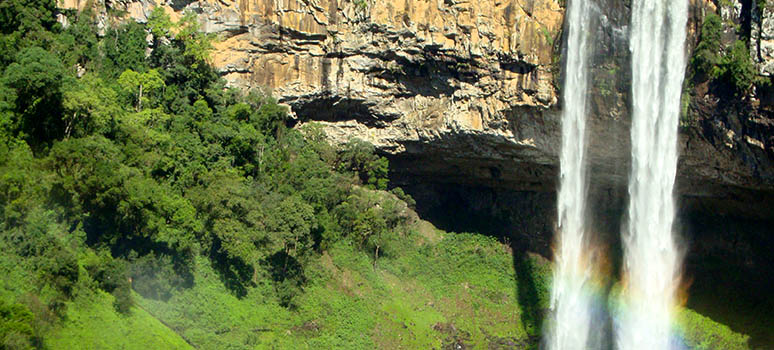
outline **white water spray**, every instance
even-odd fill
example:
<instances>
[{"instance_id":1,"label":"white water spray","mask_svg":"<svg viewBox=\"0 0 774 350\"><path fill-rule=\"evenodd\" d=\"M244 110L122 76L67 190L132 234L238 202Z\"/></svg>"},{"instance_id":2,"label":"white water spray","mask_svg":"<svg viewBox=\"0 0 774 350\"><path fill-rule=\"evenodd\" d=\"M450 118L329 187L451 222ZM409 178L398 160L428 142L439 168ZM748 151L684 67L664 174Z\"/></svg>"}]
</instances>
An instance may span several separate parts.
<instances>
[{"instance_id":1,"label":"white water spray","mask_svg":"<svg viewBox=\"0 0 774 350\"><path fill-rule=\"evenodd\" d=\"M623 310L617 329L616 343L619 350L667 350L672 348L670 337L671 319L680 272L681 255L672 233L675 207L673 195L677 162L677 141L682 85L686 65L685 46L688 0L633 0L630 43L633 70L632 81L633 108L631 133L632 151L632 170L629 183L630 198L628 232L624 232L623 239L625 256L624 267L626 286L624 293Z\"/></svg>"},{"instance_id":2,"label":"white water spray","mask_svg":"<svg viewBox=\"0 0 774 350\"><path fill-rule=\"evenodd\" d=\"M586 145L586 107L588 83L588 65L590 4L588 0L571 0L568 9L568 37L567 58L563 91L564 105L562 119L562 145L560 158L561 174L558 201L559 228L554 276L551 299L552 319L546 341L550 350L586 350L591 320L591 295L587 289L591 273L587 243L584 237L585 226L586 184L585 167Z\"/></svg>"}]
</instances>

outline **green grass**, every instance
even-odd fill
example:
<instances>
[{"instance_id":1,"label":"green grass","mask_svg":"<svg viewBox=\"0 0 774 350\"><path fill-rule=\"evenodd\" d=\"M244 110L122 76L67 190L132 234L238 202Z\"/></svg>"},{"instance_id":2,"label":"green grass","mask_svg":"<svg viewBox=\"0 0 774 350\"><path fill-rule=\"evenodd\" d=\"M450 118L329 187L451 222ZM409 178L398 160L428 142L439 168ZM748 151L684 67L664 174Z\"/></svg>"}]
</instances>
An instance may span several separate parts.
<instances>
[{"instance_id":1,"label":"green grass","mask_svg":"<svg viewBox=\"0 0 774 350\"><path fill-rule=\"evenodd\" d=\"M488 337L501 337L526 339L527 333L521 319L522 311L518 302L518 286L512 257L506 247L493 239L484 236L471 234L447 234L438 244L423 246L392 261L386 261L381 264L385 269L407 281L413 281L426 290L425 298L434 305L434 309L445 317L447 323L452 323L460 332L469 333L470 343L484 347L489 341Z\"/></svg>"},{"instance_id":2,"label":"green grass","mask_svg":"<svg viewBox=\"0 0 774 350\"><path fill-rule=\"evenodd\" d=\"M235 349L254 348L260 345L270 345L275 343L275 334L282 335L293 327L291 313L260 288L251 289L245 298L237 298L225 287L209 263L209 259L197 258L196 263L195 283L193 287L177 293L169 300L165 302L137 297L137 302L147 310L151 310L153 315L163 320L186 339L201 349Z\"/></svg>"},{"instance_id":3,"label":"green grass","mask_svg":"<svg viewBox=\"0 0 774 350\"><path fill-rule=\"evenodd\" d=\"M493 239L471 234L446 234L439 242L419 244L418 235L402 238L396 247L392 247L392 256L383 258L374 264L369 255L346 244L336 245L317 259L305 272L308 280L304 293L296 299L296 309L282 308L269 285L253 287L244 298L237 298L226 289L206 259L197 259L194 287L180 292L166 302L139 298L137 302L198 347L205 349L311 349L329 348L344 349L437 349L453 341L462 341L476 349L486 349L491 341L504 338L526 340L527 334L521 320L512 257L507 248Z\"/></svg>"},{"instance_id":4,"label":"green grass","mask_svg":"<svg viewBox=\"0 0 774 350\"><path fill-rule=\"evenodd\" d=\"M716 322L689 309L683 309L678 312L677 319L679 331L688 345L693 349L700 350L718 349L729 350L745 350L750 349L749 342L749 336L733 332L729 327Z\"/></svg>"},{"instance_id":5,"label":"green grass","mask_svg":"<svg viewBox=\"0 0 774 350\"><path fill-rule=\"evenodd\" d=\"M167 301L147 299L134 295L137 305L128 316L119 314L113 308L113 296L106 293L83 292L68 305L65 320L47 332L44 338L49 349L191 349L190 344L199 349L439 349L454 343L463 343L471 349L487 349L497 342L517 343L534 348L542 323L542 316L548 307L551 270L550 262L536 256L514 257L507 246L483 235L445 233L422 227L421 232L402 237L386 250L389 254L374 263L369 254L344 243L335 245L307 265L304 292L296 298L294 308L282 307L271 283L260 274L255 276L256 284L241 299L229 291L207 258L196 258L193 287L176 291ZM749 349L748 338L691 310L683 309L678 313L679 332L691 349ZM3 295L18 295L24 290L11 290L8 285L2 288ZM9 275L17 276L19 268L3 270Z\"/></svg>"},{"instance_id":6,"label":"green grass","mask_svg":"<svg viewBox=\"0 0 774 350\"><path fill-rule=\"evenodd\" d=\"M674 315L673 326L677 336L684 342L688 349L695 350L749 350L754 349L749 345L750 337L747 335L735 332L727 326L700 314L693 310L686 307L678 307ZM613 313L621 313L620 308L623 307L620 301L620 284L616 284L613 289L609 297L609 306Z\"/></svg>"},{"instance_id":7,"label":"green grass","mask_svg":"<svg viewBox=\"0 0 774 350\"><path fill-rule=\"evenodd\" d=\"M48 349L70 349L109 350L118 349L129 350L162 349L179 350L194 349L183 339L141 308L132 308L130 315L122 315L115 312L113 305L113 298L109 293L99 292L88 297L84 295L68 306L66 320L61 327L54 330L44 339Z\"/></svg>"},{"instance_id":8,"label":"green grass","mask_svg":"<svg viewBox=\"0 0 774 350\"><path fill-rule=\"evenodd\" d=\"M493 343L505 341L534 346L542 324L541 316L548 306L551 267L547 261L536 256L514 257L506 246L491 238L475 234L436 233L437 239L424 239L417 234L400 239L390 250L391 254L373 263L369 255L347 244L335 245L311 263L305 272L308 282L303 293L295 300L296 308L282 308L270 284L260 284L249 290L245 297L239 299L226 289L207 259L197 259L194 287L179 292L166 302L139 298L139 303L197 347L208 349L440 349L455 342L462 342L472 349L488 349ZM684 309L679 312L680 334L693 349L747 349L747 337L690 310Z\"/></svg>"}]
</instances>

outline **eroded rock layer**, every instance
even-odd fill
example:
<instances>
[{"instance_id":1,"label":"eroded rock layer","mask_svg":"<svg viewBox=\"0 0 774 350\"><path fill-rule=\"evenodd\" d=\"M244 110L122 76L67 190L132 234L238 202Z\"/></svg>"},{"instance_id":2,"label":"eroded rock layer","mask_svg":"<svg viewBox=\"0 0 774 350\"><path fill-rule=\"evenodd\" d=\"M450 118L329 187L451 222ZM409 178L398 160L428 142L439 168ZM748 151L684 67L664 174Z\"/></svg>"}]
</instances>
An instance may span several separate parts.
<instances>
[{"instance_id":1,"label":"eroded rock layer","mask_svg":"<svg viewBox=\"0 0 774 350\"><path fill-rule=\"evenodd\" d=\"M247 88L268 88L283 103L290 105L299 126L312 121L321 123L332 140L341 144L354 137L369 141L392 159L395 184L430 182L460 184L524 191L554 191L557 181L561 102L557 99L564 10L560 0L198 0L139 0L103 0L95 5L105 18L108 8L126 11L127 17L143 22L155 6L162 6L176 19L184 10L197 12L204 31L220 34L211 60L231 85ZM774 120L770 101L761 93L743 101L743 108L720 109L711 94L697 94L685 110L691 116L681 133L678 187L686 207L756 217L774 218ZM629 53L627 45L629 10L624 1L600 0L593 18L595 51L589 139L593 188L622 195L629 169ZM774 62L771 54L773 9L745 9L755 1L736 1L724 10L727 26L749 25L752 58L761 75L770 75ZM698 39L700 24L707 11L716 11L714 3L704 0L692 0L691 37L693 46ZM62 8L83 8L87 1L63 0ZM741 13L753 14L749 21Z\"/></svg>"}]
</instances>

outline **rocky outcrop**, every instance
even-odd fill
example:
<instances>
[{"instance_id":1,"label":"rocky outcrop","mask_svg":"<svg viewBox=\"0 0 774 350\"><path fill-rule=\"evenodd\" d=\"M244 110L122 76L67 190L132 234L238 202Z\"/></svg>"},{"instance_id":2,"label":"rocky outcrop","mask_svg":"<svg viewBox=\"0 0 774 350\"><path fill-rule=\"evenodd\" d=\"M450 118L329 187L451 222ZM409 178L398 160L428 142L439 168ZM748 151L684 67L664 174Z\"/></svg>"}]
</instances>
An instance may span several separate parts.
<instances>
[{"instance_id":1,"label":"rocky outcrop","mask_svg":"<svg viewBox=\"0 0 774 350\"><path fill-rule=\"evenodd\" d=\"M723 208L716 214L741 213L753 218L774 218L774 193L771 186L774 181L774 93L771 84L760 83L744 96L728 92L721 82L699 81L695 79L690 82L693 87L690 91L691 100L685 103L686 110L681 120L683 146L679 186L697 188L696 195L688 198L689 203L701 202L700 207ZM717 10L712 2L703 6L703 12L717 11L722 19L722 44L726 51L735 41L749 39L753 63L761 75L757 80L774 82L766 67L774 64L774 59L761 54L760 48L767 46L766 35L760 30L761 24L773 21L774 12L760 12L755 1L745 0L736 0L725 3L721 2ZM699 24L703 16L698 16L694 21ZM686 164L697 164L701 166L691 166L686 169Z\"/></svg>"},{"instance_id":2,"label":"rocky outcrop","mask_svg":"<svg viewBox=\"0 0 774 350\"><path fill-rule=\"evenodd\" d=\"M547 120L542 115L558 103L551 72L562 22L562 10L554 0L508 1L343 1L256 1L247 5L208 3L206 28L231 26L233 21L225 20L218 13L240 13L239 24L248 29L219 43L213 60L232 84L253 87L270 87L281 102L289 104L302 123L314 120L324 123L333 140L343 142L352 137L368 140L384 152L397 155L426 154L428 145L445 149L444 153L461 157L488 159L508 157L500 151L486 148L505 145L517 155L528 149L540 156L542 162L550 162L550 156L542 156L551 145L537 146L535 137L516 128L506 119L515 110L529 110L536 120Z\"/></svg>"},{"instance_id":3,"label":"rocky outcrop","mask_svg":"<svg viewBox=\"0 0 774 350\"><path fill-rule=\"evenodd\" d=\"M763 8L758 8L757 2L753 1L751 5L755 7L752 12L751 25L751 55L755 62L760 73L765 76L774 76L774 3L770 2L764 2Z\"/></svg>"},{"instance_id":4,"label":"rocky outcrop","mask_svg":"<svg viewBox=\"0 0 774 350\"><path fill-rule=\"evenodd\" d=\"M442 182L524 191L554 191L557 179L561 103L558 92L564 8L558 0L204 0L168 0L157 3L152 0L104 0L96 5L104 14L108 8L124 11L127 16L143 22L155 6L162 6L176 18L183 11L197 12L204 31L220 34L212 56L213 63L232 85L247 88L269 88L281 102L290 105L298 124L320 122L334 142L345 142L354 136L371 142L392 159L395 183ZM709 207L762 217L774 217L774 119L761 103L750 107L750 114L719 110L708 95L698 95L688 109L696 121L683 127L678 186L689 207ZM624 1L600 0L593 21L595 48L589 158L595 188L624 195L629 168L628 8ZM772 10L769 6L751 21L751 47L761 74L770 74L773 66ZM693 0L690 35L697 40L701 21L706 11L716 11L713 2ZM722 9L727 17L741 18L750 10L740 4ZM86 1L63 0L62 7L81 8ZM751 209L749 203L754 197L760 204Z\"/></svg>"}]
</instances>

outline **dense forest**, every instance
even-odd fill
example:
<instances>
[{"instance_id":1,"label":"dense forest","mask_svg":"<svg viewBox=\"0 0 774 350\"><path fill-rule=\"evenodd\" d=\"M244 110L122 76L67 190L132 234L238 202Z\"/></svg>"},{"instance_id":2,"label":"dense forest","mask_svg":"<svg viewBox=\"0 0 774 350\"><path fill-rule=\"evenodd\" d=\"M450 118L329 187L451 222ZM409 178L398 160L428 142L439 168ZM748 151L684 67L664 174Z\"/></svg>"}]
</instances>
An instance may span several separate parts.
<instances>
[{"instance_id":1,"label":"dense forest","mask_svg":"<svg viewBox=\"0 0 774 350\"><path fill-rule=\"evenodd\" d=\"M155 9L145 25L128 20L99 28L91 12L67 12L68 25L60 24L55 0L4 0L0 5L0 315L0 349L94 349L393 348L431 348L461 344L507 348L537 347L551 269L540 256L517 256L496 239L474 234L451 234L438 231L411 211L412 199L388 183L389 164L370 144L354 139L339 148L328 144L321 128L312 123L297 129L287 109L273 100L269 91L230 89L207 62L214 38L201 32L193 14L174 22L161 8ZM727 344L728 349L743 348L744 337L687 310L684 316L688 339Z\"/></svg>"},{"instance_id":2,"label":"dense forest","mask_svg":"<svg viewBox=\"0 0 774 350\"><path fill-rule=\"evenodd\" d=\"M13 271L37 271L21 277L3 293L27 295L42 307L35 316L23 305L5 302L2 307L21 321L9 325L18 337L14 342L34 344L39 328L31 320L63 316L68 302L80 294L102 290L114 295L116 311L128 313L133 305L132 288L145 297L168 299L175 291L192 285L194 260L204 256L217 271L224 284L237 295L245 295L248 288L265 279L271 280L280 304L290 307L303 284L303 271L306 260L337 241L347 241L374 256L389 254L390 237L406 219L396 197L378 196L361 188L386 189L387 162L366 143L354 140L338 152L328 145L313 126L300 131L288 128L288 111L260 91L247 93L227 88L206 61L212 38L200 33L192 15L173 23L160 7L146 25L130 22L110 28L100 37L89 12L73 15L74 23L64 28L55 20L55 1L34 2L16 1L2 3L2 91L0 144L3 266ZM150 47L145 37L152 32Z\"/></svg>"}]
</instances>

